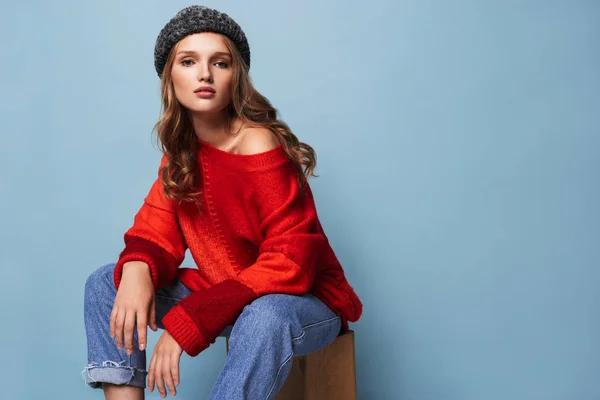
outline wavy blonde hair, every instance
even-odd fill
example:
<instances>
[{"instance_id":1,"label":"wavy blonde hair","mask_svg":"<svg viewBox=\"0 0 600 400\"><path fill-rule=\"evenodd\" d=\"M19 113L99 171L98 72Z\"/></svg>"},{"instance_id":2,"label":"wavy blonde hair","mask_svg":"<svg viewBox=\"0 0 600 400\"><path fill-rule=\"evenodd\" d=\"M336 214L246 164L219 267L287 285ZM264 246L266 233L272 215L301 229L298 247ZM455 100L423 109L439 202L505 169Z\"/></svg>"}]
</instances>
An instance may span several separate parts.
<instances>
[{"instance_id":1,"label":"wavy blonde hair","mask_svg":"<svg viewBox=\"0 0 600 400\"><path fill-rule=\"evenodd\" d=\"M179 202L192 202L199 205L201 191L195 191L197 162L196 157L198 145L190 116L187 109L179 103L175 95L171 74L171 70L179 43L170 50L161 78L161 114L153 129L157 136L157 142L167 159L160 172L165 194L169 198ZM297 172L300 187L304 189L306 182L311 176L318 177L314 172L316 165L316 153L312 147L298 140L286 123L277 119L278 112L267 99L254 88L248 73L248 68L234 44L228 37L221 35L232 56L233 77L232 82L233 89L231 102L227 107L227 132L231 132L232 123L235 118L239 118L247 127L261 127L269 129L274 133Z\"/></svg>"}]
</instances>

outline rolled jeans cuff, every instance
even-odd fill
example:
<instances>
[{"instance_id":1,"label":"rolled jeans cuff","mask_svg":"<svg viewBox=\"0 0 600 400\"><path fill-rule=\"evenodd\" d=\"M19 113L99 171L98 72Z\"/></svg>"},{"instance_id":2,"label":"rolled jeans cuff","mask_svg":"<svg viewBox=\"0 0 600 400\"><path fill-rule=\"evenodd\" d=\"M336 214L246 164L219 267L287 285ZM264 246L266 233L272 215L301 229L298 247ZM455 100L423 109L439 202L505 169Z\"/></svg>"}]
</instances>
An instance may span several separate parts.
<instances>
[{"instance_id":1,"label":"rolled jeans cuff","mask_svg":"<svg viewBox=\"0 0 600 400\"><path fill-rule=\"evenodd\" d=\"M82 374L85 374L85 383L93 388L101 388L103 383L108 383L118 385L126 385L144 388L146 387L146 383L147 371L128 366L121 365L112 361L104 361L101 366L94 362L83 369Z\"/></svg>"}]
</instances>

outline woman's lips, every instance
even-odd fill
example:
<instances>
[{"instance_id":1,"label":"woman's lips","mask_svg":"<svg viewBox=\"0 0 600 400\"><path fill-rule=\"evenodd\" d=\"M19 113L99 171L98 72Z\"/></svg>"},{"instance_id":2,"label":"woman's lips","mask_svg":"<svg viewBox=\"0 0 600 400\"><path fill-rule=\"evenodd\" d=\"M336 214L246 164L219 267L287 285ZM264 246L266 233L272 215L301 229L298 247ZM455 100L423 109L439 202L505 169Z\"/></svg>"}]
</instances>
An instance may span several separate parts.
<instances>
[{"instance_id":1,"label":"woman's lips","mask_svg":"<svg viewBox=\"0 0 600 400\"><path fill-rule=\"evenodd\" d=\"M195 93L197 97L202 98L209 98L214 96L215 94L214 92L206 91L200 91Z\"/></svg>"}]
</instances>

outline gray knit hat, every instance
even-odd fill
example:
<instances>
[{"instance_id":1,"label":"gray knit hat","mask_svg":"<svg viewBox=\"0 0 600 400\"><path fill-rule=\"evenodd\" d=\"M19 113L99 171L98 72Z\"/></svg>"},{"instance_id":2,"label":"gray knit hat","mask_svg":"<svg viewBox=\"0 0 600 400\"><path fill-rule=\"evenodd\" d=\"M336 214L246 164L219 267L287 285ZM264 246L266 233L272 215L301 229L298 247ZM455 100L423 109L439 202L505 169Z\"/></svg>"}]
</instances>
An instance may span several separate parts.
<instances>
[{"instance_id":1,"label":"gray knit hat","mask_svg":"<svg viewBox=\"0 0 600 400\"><path fill-rule=\"evenodd\" d=\"M240 26L229 16L225 13L203 6L197 5L193 5L180 10L162 29L157 38L154 51L154 65L159 77L161 77L169 53L172 48L178 41L191 34L203 32L213 32L222 34L230 38L236 46L249 70L250 67L250 51L248 42L246 37Z\"/></svg>"}]
</instances>

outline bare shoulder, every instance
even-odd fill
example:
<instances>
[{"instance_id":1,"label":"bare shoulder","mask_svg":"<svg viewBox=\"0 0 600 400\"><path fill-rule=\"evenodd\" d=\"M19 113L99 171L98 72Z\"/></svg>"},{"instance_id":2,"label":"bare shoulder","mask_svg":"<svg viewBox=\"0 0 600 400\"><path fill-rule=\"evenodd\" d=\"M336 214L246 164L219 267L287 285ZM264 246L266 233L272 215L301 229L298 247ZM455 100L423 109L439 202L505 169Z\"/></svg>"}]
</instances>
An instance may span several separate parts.
<instances>
[{"instance_id":1,"label":"bare shoulder","mask_svg":"<svg viewBox=\"0 0 600 400\"><path fill-rule=\"evenodd\" d=\"M275 134L270 129L259 127L255 128L253 127L244 129L243 135L238 146L239 154L250 155L265 152L274 149L280 144Z\"/></svg>"}]
</instances>

